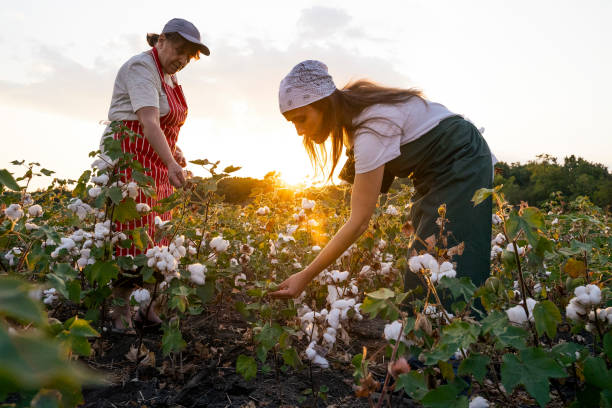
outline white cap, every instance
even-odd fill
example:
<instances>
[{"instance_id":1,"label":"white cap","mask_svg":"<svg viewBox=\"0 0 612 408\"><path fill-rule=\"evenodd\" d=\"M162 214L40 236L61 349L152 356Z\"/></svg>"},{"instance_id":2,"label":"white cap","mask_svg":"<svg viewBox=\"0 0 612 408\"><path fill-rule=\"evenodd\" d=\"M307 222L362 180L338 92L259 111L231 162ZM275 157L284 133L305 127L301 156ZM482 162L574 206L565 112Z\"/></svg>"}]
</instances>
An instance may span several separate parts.
<instances>
[{"instance_id":1,"label":"white cap","mask_svg":"<svg viewBox=\"0 0 612 408\"><path fill-rule=\"evenodd\" d=\"M279 105L281 113L304 106L331 95L336 89L336 87L326 65L319 61L313 60L306 60L296 65L285 78L281 81L279 89Z\"/></svg>"}]
</instances>

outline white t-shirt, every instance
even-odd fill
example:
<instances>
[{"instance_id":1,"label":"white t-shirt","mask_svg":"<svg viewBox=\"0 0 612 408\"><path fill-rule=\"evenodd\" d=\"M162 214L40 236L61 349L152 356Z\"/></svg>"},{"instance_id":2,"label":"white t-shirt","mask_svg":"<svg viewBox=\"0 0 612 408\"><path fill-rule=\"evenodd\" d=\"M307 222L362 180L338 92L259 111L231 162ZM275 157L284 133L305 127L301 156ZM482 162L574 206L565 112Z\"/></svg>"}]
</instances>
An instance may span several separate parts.
<instances>
[{"instance_id":1,"label":"white t-shirt","mask_svg":"<svg viewBox=\"0 0 612 408\"><path fill-rule=\"evenodd\" d=\"M149 106L158 108L160 112L160 117L166 115L169 111L169 107L166 94L163 89L159 74L151 52L147 51L130 58L119 70L115 82L108 117L109 121L120 120L137 120L136 111L143 107ZM170 75L164 74L166 83L172 86L172 80Z\"/></svg>"},{"instance_id":2,"label":"white t-shirt","mask_svg":"<svg viewBox=\"0 0 612 408\"><path fill-rule=\"evenodd\" d=\"M108 121L123 120L138 120L136 113L140 108L149 106L158 108L160 112L160 117L169 113L170 109L153 56L150 51L146 51L131 58L121 66L116 76L108 117ZM104 137L112 131L108 125L104 131L100 143L100 147L102 150ZM168 85L173 86L172 76L164 73L164 80Z\"/></svg>"},{"instance_id":3,"label":"white t-shirt","mask_svg":"<svg viewBox=\"0 0 612 408\"><path fill-rule=\"evenodd\" d=\"M353 143L355 160L355 174L368 172L400 156L400 146L417 139L435 127L444 119L456 115L440 104L421 99L416 96L404 103L391 105L385 104L373 105L363 110L361 114L353 120L353 124L357 124L367 119L373 118L358 128L355 132Z\"/></svg>"}]
</instances>

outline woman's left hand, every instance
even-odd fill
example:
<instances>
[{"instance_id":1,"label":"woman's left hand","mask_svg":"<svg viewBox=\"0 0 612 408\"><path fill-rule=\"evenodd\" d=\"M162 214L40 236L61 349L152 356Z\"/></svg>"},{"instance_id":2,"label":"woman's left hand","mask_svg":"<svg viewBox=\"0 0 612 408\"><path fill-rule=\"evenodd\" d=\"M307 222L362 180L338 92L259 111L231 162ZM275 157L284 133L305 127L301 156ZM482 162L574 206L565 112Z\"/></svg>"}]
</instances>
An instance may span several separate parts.
<instances>
[{"instance_id":1,"label":"woman's left hand","mask_svg":"<svg viewBox=\"0 0 612 408\"><path fill-rule=\"evenodd\" d=\"M270 296L276 298L283 298L287 299L294 298L298 297L304 290L310 281L311 280L305 272L304 269L303 271L293 274L279 285L279 290L274 292L269 293Z\"/></svg>"},{"instance_id":2,"label":"woman's left hand","mask_svg":"<svg viewBox=\"0 0 612 408\"><path fill-rule=\"evenodd\" d=\"M173 154L173 156L176 161L180 166L184 168L187 165L186 160L181 149L177 146L175 146L175 150Z\"/></svg>"}]
</instances>

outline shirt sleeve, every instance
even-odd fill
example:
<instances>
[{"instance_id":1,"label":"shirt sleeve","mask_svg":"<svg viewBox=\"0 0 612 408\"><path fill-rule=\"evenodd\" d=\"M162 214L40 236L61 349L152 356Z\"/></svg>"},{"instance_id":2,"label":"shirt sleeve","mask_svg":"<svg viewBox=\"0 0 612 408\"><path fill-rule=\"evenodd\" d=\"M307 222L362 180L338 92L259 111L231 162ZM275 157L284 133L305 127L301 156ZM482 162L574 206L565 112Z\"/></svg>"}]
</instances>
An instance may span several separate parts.
<instances>
[{"instance_id":1,"label":"shirt sleeve","mask_svg":"<svg viewBox=\"0 0 612 408\"><path fill-rule=\"evenodd\" d=\"M397 157L401 154L400 147L403 122L404 119L399 115L397 107L386 105L375 105L368 109L360 118L361 124L355 133L354 140L355 164L355 174L364 173L373 170Z\"/></svg>"},{"instance_id":2,"label":"shirt sleeve","mask_svg":"<svg viewBox=\"0 0 612 408\"><path fill-rule=\"evenodd\" d=\"M158 73L153 71L144 61L135 61L128 67L127 76L127 90L134 113L143 107L153 107L160 108L159 103L160 94L156 81L159 77Z\"/></svg>"}]
</instances>

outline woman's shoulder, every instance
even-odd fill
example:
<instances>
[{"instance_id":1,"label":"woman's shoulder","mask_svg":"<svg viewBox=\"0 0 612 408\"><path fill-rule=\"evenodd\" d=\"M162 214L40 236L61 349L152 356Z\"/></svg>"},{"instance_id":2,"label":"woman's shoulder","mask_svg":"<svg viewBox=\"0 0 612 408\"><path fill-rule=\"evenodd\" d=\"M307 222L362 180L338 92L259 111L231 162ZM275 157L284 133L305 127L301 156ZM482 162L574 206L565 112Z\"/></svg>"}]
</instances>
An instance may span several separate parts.
<instances>
[{"instance_id":1,"label":"woman's shoulder","mask_svg":"<svg viewBox=\"0 0 612 408\"><path fill-rule=\"evenodd\" d=\"M124 63L122 67L127 69L136 66L142 66L151 69L156 70L155 62L152 55L150 51L146 51L141 53L140 53L133 56Z\"/></svg>"}]
</instances>

